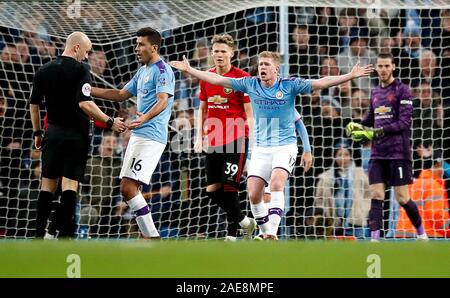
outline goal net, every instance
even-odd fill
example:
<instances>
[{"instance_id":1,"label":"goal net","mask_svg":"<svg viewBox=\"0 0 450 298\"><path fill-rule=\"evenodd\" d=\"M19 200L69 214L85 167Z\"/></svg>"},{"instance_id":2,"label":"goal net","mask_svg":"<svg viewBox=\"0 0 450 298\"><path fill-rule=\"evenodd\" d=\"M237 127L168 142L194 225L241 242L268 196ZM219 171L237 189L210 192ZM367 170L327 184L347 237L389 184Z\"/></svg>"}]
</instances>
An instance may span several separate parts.
<instances>
[{"instance_id":1,"label":"goal net","mask_svg":"<svg viewBox=\"0 0 450 298\"><path fill-rule=\"evenodd\" d=\"M432 237L446 239L450 238L448 194L449 190L450 64L450 4L445 0L363 0L275 1L218 0L214 1L76 1L48 2L9 1L0 3L0 135L1 149L0 194L0 238L33 238L41 172L40 153L32 149L32 132L28 103L33 75L41 65L61 54L66 36L75 31L84 31L93 41L93 52L89 57L94 87L122 88L131 78L139 66L134 53L135 31L148 25L159 30L163 38L161 53L166 60L180 60L185 54L194 66L205 70L212 66L210 58L211 38L216 34L228 33L234 37L237 46L232 64L253 74L257 71L257 54L263 50L279 51L283 59L281 75L315 79L349 72L355 63L367 64L376 62L377 53L393 53L397 67L394 75L413 89L412 147L414 182L409 189L410 196L418 205L427 233ZM370 91L377 83L377 76L360 79L332 88L297 97L296 106L309 132L314 158L313 169L305 173L299 163L302 147L299 140L299 158L285 191L286 203L285 215L279 230L279 237L287 239L364 238L368 236L367 220L371 198L367 176L371 145L352 144L346 137L343 129L348 122L361 120L367 113L370 101ZM168 144L150 184L142 190L149 203L157 227L163 237L184 238L221 238L226 234L225 213L210 202L206 195L205 156L193 153L194 119L198 104L199 80L176 71L176 91ZM140 236L133 215L121 198L118 177L129 134L115 135L97 122L92 133L92 146L83 183L80 187L77 212L78 234L80 238L135 238ZM403 209L398 206L394 190L387 189L384 210L382 236L389 238L413 237L414 231ZM131 119L135 111L134 100L119 104L95 99L100 108L109 115ZM244 174L240 189L241 206L246 214L250 215Z\"/></svg>"}]
</instances>

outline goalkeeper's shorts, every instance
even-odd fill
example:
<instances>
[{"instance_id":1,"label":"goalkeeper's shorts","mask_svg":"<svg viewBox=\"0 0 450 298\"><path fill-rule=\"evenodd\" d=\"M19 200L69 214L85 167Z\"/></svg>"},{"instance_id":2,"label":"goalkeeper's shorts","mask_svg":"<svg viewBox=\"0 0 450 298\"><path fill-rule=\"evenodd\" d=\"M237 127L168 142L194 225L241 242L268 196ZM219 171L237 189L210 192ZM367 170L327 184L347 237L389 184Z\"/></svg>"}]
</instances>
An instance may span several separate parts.
<instances>
[{"instance_id":1,"label":"goalkeeper's shorts","mask_svg":"<svg viewBox=\"0 0 450 298\"><path fill-rule=\"evenodd\" d=\"M408 160L370 160L369 163L368 175L369 177L369 184L374 184L383 183L389 186L398 186L411 184L413 181L413 177L412 162Z\"/></svg>"}]
</instances>

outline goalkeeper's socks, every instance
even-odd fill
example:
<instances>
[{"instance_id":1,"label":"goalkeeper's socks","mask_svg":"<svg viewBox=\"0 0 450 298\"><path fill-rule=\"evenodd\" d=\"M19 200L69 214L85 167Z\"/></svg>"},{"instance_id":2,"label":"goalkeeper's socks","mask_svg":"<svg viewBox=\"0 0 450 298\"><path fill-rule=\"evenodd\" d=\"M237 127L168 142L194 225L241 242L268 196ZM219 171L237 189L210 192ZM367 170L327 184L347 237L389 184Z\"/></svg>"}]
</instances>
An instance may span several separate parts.
<instances>
[{"instance_id":1,"label":"goalkeeper's socks","mask_svg":"<svg viewBox=\"0 0 450 298\"><path fill-rule=\"evenodd\" d=\"M58 212L60 212L61 217L57 222L57 228L59 231L58 238L66 237L70 238L74 237L75 233L76 226L75 215L77 199L77 192L70 190L64 190L61 195L61 199Z\"/></svg>"},{"instance_id":2,"label":"goalkeeper's socks","mask_svg":"<svg viewBox=\"0 0 450 298\"><path fill-rule=\"evenodd\" d=\"M159 234L154 224L151 214L150 209L147 203L140 191L135 197L127 201L127 203L136 216L136 221L138 225L140 230L145 237L153 238L154 237L159 237Z\"/></svg>"},{"instance_id":3,"label":"goalkeeper's socks","mask_svg":"<svg viewBox=\"0 0 450 298\"><path fill-rule=\"evenodd\" d=\"M416 203L410 199L406 204L402 205L411 222L416 229L418 235L423 235L425 232L422 224L422 220L417 207Z\"/></svg>"},{"instance_id":4,"label":"goalkeeper's socks","mask_svg":"<svg viewBox=\"0 0 450 298\"><path fill-rule=\"evenodd\" d=\"M378 240L380 237L380 231L382 226L383 206L383 201L381 200L372 199L371 202L371 209L370 207L368 222L369 228L371 232L371 236L372 240Z\"/></svg>"},{"instance_id":5,"label":"goalkeeper's socks","mask_svg":"<svg viewBox=\"0 0 450 298\"><path fill-rule=\"evenodd\" d=\"M259 227L263 234L267 234L270 231L269 226L269 219L267 207L265 205L263 201L259 202L261 203L253 204L251 202L251 210L254 217Z\"/></svg>"},{"instance_id":6,"label":"goalkeeper's socks","mask_svg":"<svg viewBox=\"0 0 450 298\"><path fill-rule=\"evenodd\" d=\"M43 238L46 232L47 222L51 212L52 208L52 204L54 197L54 195L50 192L41 190L39 194L37 205L36 232L36 238Z\"/></svg>"},{"instance_id":7,"label":"goalkeeper's socks","mask_svg":"<svg viewBox=\"0 0 450 298\"><path fill-rule=\"evenodd\" d=\"M272 191L271 194L271 201L267 204L268 208L269 224L269 230L268 234L273 235L277 235L278 230L284 210L285 205L284 194L282 191Z\"/></svg>"}]
</instances>

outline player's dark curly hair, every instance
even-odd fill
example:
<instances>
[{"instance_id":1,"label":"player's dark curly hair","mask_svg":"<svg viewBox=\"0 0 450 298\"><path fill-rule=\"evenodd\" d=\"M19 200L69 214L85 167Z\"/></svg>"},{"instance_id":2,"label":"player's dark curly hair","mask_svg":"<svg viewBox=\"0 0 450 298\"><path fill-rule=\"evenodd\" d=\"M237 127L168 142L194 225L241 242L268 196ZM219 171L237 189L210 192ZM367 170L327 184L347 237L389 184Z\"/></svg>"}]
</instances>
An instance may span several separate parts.
<instances>
[{"instance_id":1,"label":"player's dark curly hair","mask_svg":"<svg viewBox=\"0 0 450 298\"><path fill-rule=\"evenodd\" d=\"M136 34L139 37L147 37L147 38L150 43L150 44L155 45L158 47L158 52L160 51L161 45L161 37L160 33L156 30L150 27L145 27L140 29L139 29Z\"/></svg>"}]
</instances>

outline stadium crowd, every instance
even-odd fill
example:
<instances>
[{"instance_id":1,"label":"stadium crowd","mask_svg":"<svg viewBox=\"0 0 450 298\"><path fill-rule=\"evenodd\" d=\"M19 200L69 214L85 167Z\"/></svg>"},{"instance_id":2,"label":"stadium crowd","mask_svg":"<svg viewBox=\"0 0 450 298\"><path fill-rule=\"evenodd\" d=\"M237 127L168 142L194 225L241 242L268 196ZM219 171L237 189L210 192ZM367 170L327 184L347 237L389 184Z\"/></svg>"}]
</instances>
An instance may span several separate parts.
<instances>
[{"instance_id":1,"label":"stadium crowd","mask_svg":"<svg viewBox=\"0 0 450 298\"><path fill-rule=\"evenodd\" d=\"M365 9L304 8L289 9L289 75L312 79L347 73L355 63L375 64L378 52L392 52L397 68L394 75L413 89L414 105L412 136L415 181L410 188L411 196L419 204L428 234L435 237L450 237L449 217L450 169L450 10L382 10L380 16L368 18ZM370 206L367 175L370 144L358 145L345 138L344 126L351 121L360 121L368 112L371 88L377 84L376 75L332 88L297 97L297 107L311 137L314 160L313 170L306 173L297 165L289 185L290 201L284 232L291 237L367 237L367 218ZM45 21L39 20L30 31L0 27L0 237L29 237L33 235L33 222L40 177L40 152L31 148L31 124L27 109L33 74L43 64L62 53L63 41L47 33ZM199 80L177 72L175 102L170 129L170 140L150 185L143 188L144 197L149 201L154 219L163 237L220 237L225 232L223 215L208 200L205 190L204 158L192 150L195 111L198 106ZM116 135L101 123L94 122L92 132L92 148L81 190L79 213L79 237L138 237L137 229L132 220L132 214L120 196L118 175L131 132ZM214 34L227 33L233 35L238 44L233 64L256 76L256 53L265 50L278 50L278 28L276 7L247 10L217 19L163 32L162 55L168 60L179 60L185 53L195 67L210 69L210 39ZM93 86L122 88L138 67L133 52L133 39L96 47L87 60L91 68ZM411 229L393 200L389 200L384 217L386 236L407 236ZM96 99L96 103L110 116L132 120L137 109L131 101L121 104ZM240 193L242 206L248 211L244 176ZM83 24L101 32L103 25L86 18ZM220 223L219 228L209 223Z\"/></svg>"}]
</instances>

